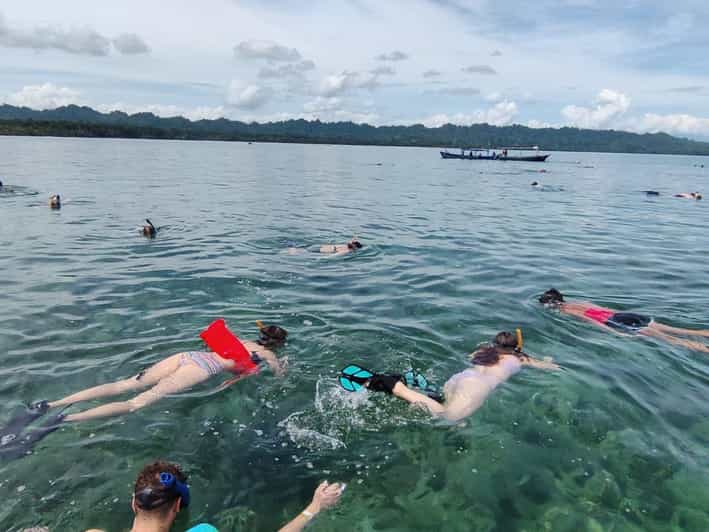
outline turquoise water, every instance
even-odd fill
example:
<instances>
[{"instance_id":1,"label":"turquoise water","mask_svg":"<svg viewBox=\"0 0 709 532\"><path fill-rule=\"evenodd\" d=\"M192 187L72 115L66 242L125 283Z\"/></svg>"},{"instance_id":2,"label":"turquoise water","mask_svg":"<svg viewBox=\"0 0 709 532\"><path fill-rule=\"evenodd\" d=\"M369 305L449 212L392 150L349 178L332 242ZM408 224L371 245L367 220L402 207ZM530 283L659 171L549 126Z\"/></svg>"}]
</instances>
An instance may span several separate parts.
<instances>
[{"instance_id":1,"label":"turquoise water","mask_svg":"<svg viewBox=\"0 0 709 532\"><path fill-rule=\"evenodd\" d=\"M281 380L268 373L213 394L219 379L127 417L67 426L45 438L30 456L0 464L1 530L43 524L59 531L86 528L129 529L131 484L142 464L158 458L178 461L187 469L194 494L190 512L181 514L176 531L205 519L227 530L274 530L307 503L319 479L342 480L349 485L339 507L315 521L312 530L597 531L709 531L709 356L648 339L619 337L539 308L534 297L549 287L614 308L638 310L678 326L709 328L709 202L645 197L640 190L709 192L709 172L693 157L555 153L547 164L443 161L433 149L0 137L0 180L40 194L0 194L0 390L2 423L25 401L57 398L86 387L129 376L175 351L199 349L198 332L220 315L243 337L255 336L254 320L274 321L289 329L288 372ZM521 326L528 352L553 358L567 369L559 375L526 369L496 391L480 411L461 426L445 426L385 395L348 395L336 386L336 370L354 360L379 371L417 368L438 385L465 366L465 354L498 331ZM343 241L357 233L366 247L353 256L287 255L285 248ZM136 229L146 216L165 228L153 242L141 237ZM45 203L50 193L62 193L64 208L52 212ZM533 179L564 190L545 192L530 189Z\"/></svg>"}]
</instances>

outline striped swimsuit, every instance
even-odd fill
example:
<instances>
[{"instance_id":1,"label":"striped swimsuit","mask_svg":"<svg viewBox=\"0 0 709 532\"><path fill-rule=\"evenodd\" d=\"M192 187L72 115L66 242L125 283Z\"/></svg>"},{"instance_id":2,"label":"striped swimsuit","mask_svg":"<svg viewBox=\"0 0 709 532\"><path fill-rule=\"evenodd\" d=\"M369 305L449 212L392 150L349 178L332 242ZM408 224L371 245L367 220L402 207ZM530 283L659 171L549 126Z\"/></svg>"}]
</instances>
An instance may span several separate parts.
<instances>
[{"instance_id":1,"label":"striped swimsuit","mask_svg":"<svg viewBox=\"0 0 709 532\"><path fill-rule=\"evenodd\" d=\"M192 351L183 353L180 360L180 366L187 365L185 364L193 363L208 373L209 377L215 375L223 371L224 368L220 362L217 354L209 352Z\"/></svg>"}]
</instances>

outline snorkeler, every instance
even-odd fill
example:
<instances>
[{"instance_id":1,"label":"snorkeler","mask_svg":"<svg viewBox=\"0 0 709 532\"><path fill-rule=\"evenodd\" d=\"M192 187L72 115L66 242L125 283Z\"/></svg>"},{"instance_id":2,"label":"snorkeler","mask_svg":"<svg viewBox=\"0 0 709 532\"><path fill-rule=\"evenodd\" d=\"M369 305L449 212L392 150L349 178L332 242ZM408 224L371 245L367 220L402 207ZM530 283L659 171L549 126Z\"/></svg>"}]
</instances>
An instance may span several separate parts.
<instances>
[{"instance_id":1,"label":"snorkeler","mask_svg":"<svg viewBox=\"0 0 709 532\"><path fill-rule=\"evenodd\" d=\"M612 331L622 334L640 334L661 339L673 344L685 347L695 351L709 352L709 346L699 342L680 338L676 335L709 337L709 330L697 330L678 328L656 322L650 317L630 312L620 312L613 309L597 306L589 302L566 302L562 293L552 287L539 297L539 302L548 307L557 309L561 312L586 320Z\"/></svg>"},{"instance_id":2,"label":"snorkeler","mask_svg":"<svg viewBox=\"0 0 709 532\"><path fill-rule=\"evenodd\" d=\"M702 200L702 195L698 192L692 192L688 193L679 193L674 195L674 197L688 199Z\"/></svg>"},{"instance_id":3,"label":"snorkeler","mask_svg":"<svg viewBox=\"0 0 709 532\"><path fill-rule=\"evenodd\" d=\"M377 374L353 365L346 367L340 377L340 383L347 391L356 391L364 387L373 391L381 391L400 398L412 404L423 406L433 415L455 423L471 415L481 407L486 399L497 387L519 371L525 365L542 369L557 370L561 368L550 360L537 360L522 351L522 339L521 332L518 328L516 336L508 332L501 332L496 335L494 344L480 348L469 356L473 366L454 375L444 384L443 397L436 397L431 393L427 383L421 375L415 372L408 372L404 375ZM416 386L423 391L413 390Z\"/></svg>"},{"instance_id":4,"label":"snorkeler","mask_svg":"<svg viewBox=\"0 0 709 532\"><path fill-rule=\"evenodd\" d=\"M335 244L327 245L322 245L320 248L320 253L327 254L331 254L344 255L362 248L362 244L358 241L356 237L353 237L348 243L339 245Z\"/></svg>"},{"instance_id":5,"label":"snorkeler","mask_svg":"<svg viewBox=\"0 0 709 532\"><path fill-rule=\"evenodd\" d=\"M51 196L50 195L49 204L50 208L53 209L57 210L61 208L61 198L59 194L55 194Z\"/></svg>"},{"instance_id":6,"label":"snorkeler","mask_svg":"<svg viewBox=\"0 0 709 532\"><path fill-rule=\"evenodd\" d=\"M265 325L258 321L259 337L257 341L241 341L227 329L223 319L214 321L200 336L213 351L193 351L177 353L166 358L130 378L89 388L56 401L39 401L11 420L6 428L0 432L0 455L8 453L16 455L16 450L22 454L37 441L64 422L76 422L131 413L147 406L168 395L179 393L222 373L234 373L233 377L219 387L224 388L241 379L258 373L261 361L267 363L276 375L281 376L285 370L272 350L286 342L287 330L275 325ZM61 413L52 417L45 425L23 437L19 433L30 423L54 408L67 407L79 402L141 390L151 388L128 400L110 403L81 412L66 415Z\"/></svg>"},{"instance_id":7,"label":"snorkeler","mask_svg":"<svg viewBox=\"0 0 709 532\"><path fill-rule=\"evenodd\" d=\"M157 234L159 228L156 228L150 220L146 218L146 225L142 225L142 234L149 238L154 238Z\"/></svg>"}]
</instances>

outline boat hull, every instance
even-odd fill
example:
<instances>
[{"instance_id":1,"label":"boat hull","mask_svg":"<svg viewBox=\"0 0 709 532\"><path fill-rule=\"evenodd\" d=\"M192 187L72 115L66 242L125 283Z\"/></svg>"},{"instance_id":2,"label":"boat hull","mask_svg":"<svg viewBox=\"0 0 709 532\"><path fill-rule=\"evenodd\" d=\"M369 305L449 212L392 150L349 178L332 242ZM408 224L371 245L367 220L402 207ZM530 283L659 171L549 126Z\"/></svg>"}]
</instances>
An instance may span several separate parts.
<instances>
[{"instance_id":1,"label":"boat hull","mask_svg":"<svg viewBox=\"0 0 709 532\"><path fill-rule=\"evenodd\" d=\"M494 160L507 161L530 162L545 162L550 155L550 154L533 155L525 156L479 155L474 156L442 151L439 153L443 159L453 159L476 160Z\"/></svg>"}]
</instances>

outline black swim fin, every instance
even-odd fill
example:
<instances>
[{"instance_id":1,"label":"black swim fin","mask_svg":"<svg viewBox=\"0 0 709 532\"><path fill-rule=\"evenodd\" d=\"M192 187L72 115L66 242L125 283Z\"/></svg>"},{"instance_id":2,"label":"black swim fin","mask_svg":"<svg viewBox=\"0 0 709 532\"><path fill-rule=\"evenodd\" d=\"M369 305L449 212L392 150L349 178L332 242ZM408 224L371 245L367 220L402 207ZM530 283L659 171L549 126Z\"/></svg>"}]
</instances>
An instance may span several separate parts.
<instances>
[{"instance_id":1,"label":"black swim fin","mask_svg":"<svg viewBox=\"0 0 709 532\"><path fill-rule=\"evenodd\" d=\"M24 429L37 419L45 414L49 408L47 401L40 401L26 408L11 418L7 425L0 430L0 449L11 443L18 438Z\"/></svg>"},{"instance_id":2,"label":"black swim fin","mask_svg":"<svg viewBox=\"0 0 709 532\"><path fill-rule=\"evenodd\" d=\"M5 445L0 446L0 458L8 460L13 460L21 457L30 454L34 446L45 437L59 428L65 417L64 413L59 413L48 418L45 422L35 429L29 431L23 435L19 435Z\"/></svg>"}]
</instances>

